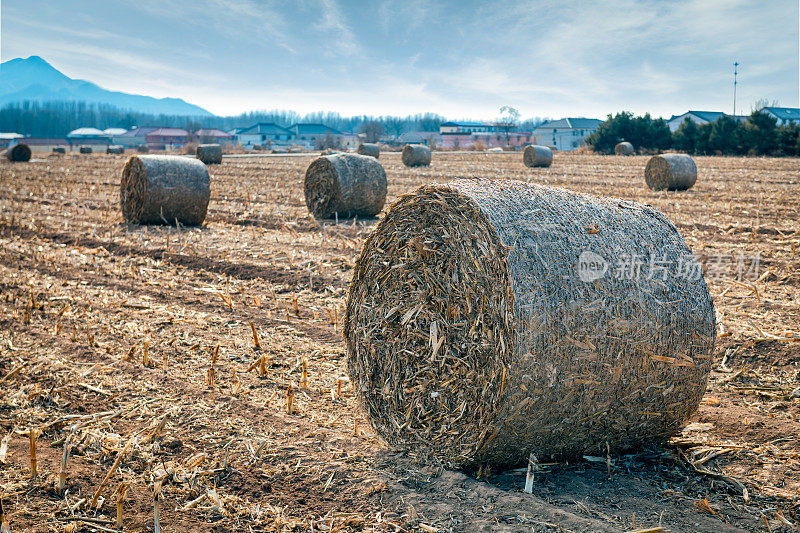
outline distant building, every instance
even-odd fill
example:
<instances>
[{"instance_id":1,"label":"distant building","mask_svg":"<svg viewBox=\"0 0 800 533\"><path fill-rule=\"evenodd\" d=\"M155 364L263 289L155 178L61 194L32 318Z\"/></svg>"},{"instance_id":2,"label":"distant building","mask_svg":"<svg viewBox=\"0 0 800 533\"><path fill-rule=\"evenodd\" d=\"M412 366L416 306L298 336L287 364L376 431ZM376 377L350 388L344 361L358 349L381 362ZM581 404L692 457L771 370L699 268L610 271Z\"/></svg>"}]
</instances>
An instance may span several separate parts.
<instances>
[{"instance_id":1,"label":"distant building","mask_svg":"<svg viewBox=\"0 0 800 533\"><path fill-rule=\"evenodd\" d=\"M536 128L534 132L537 142L544 145L552 146L561 151L570 151L586 145L586 138L597 130L602 121L597 119L587 118L563 118L558 120L545 122Z\"/></svg>"},{"instance_id":2,"label":"distant building","mask_svg":"<svg viewBox=\"0 0 800 533\"><path fill-rule=\"evenodd\" d=\"M134 128L122 134L113 136L112 140L115 145L119 145L128 148L133 148L147 144L146 135L159 129L155 127L144 127L142 128Z\"/></svg>"},{"instance_id":3,"label":"distant building","mask_svg":"<svg viewBox=\"0 0 800 533\"><path fill-rule=\"evenodd\" d=\"M485 149L500 147L505 147L518 148L534 142L535 138L533 132L508 132L492 131L490 132L456 133L445 133L441 134L441 148L452 150L466 149L464 150L473 149L477 147Z\"/></svg>"},{"instance_id":4,"label":"distant building","mask_svg":"<svg viewBox=\"0 0 800 533\"><path fill-rule=\"evenodd\" d=\"M442 146L442 134L435 132L419 131L417 132L406 132L400 135L397 140L397 143L402 145L409 144L424 144L433 147L438 147Z\"/></svg>"},{"instance_id":5,"label":"distant building","mask_svg":"<svg viewBox=\"0 0 800 533\"><path fill-rule=\"evenodd\" d=\"M148 148L155 150L173 149L184 146L189 142L189 132L180 128L158 128L146 134L145 137Z\"/></svg>"},{"instance_id":6,"label":"distant building","mask_svg":"<svg viewBox=\"0 0 800 533\"><path fill-rule=\"evenodd\" d=\"M440 124L440 134L444 135L447 134L480 133L495 131L495 127L494 124L474 122L465 122L451 121Z\"/></svg>"},{"instance_id":7,"label":"distant building","mask_svg":"<svg viewBox=\"0 0 800 533\"><path fill-rule=\"evenodd\" d=\"M113 137L122 135L128 132L126 131L128 130L121 128L106 128L103 132L105 135Z\"/></svg>"},{"instance_id":8,"label":"distant building","mask_svg":"<svg viewBox=\"0 0 800 533\"><path fill-rule=\"evenodd\" d=\"M309 149L317 148L322 141L326 138L330 138L341 143L342 132L322 124L306 123L298 123L286 128L294 135L293 144L302 146Z\"/></svg>"},{"instance_id":9,"label":"distant building","mask_svg":"<svg viewBox=\"0 0 800 533\"><path fill-rule=\"evenodd\" d=\"M94 149L96 146L98 150L102 147L104 150L107 145L97 143L104 142L93 139L88 139L82 142L77 142L73 143L64 138L53 138L31 137L17 140L28 145L33 151L42 152L51 152L54 147L61 147L72 150L77 150L78 146L85 145L91 145Z\"/></svg>"},{"instance_id":10,"label":"distant building","mask_svg":"<svg viewBox=\"0 0 800 533\"><path fill-rule=\"evenodd\" d=\"M779 125L784 125L792 123L800 123L800 108L767 107L765 107L760 110L777 119Z\"/></svg>"},{"instance_id":11,"label":"distant building","mask_svg":"<svg viewBox=\"0 0 800 533\"><path fill-rule=\"evenodd\" d=\"M274 123L258 123L254 125L240 130L235 136L237 142L246 149L251 149L257 145L261 146L265 149L270 149L274 147L287 147L291 145L294 137L293 132L286 128Z\"/></svg>"},{"instance_id":12,"label":"distant building","mask_svg":"<svg viewBox=\"0 0 800 533\"><path fill-rule=\"evenodd\" d=\"M17 133L12 133L0 133L0 148L7 148L12 144L16 144L16 140L24 137L24 135Z\"/></svg>"},{"instance_id":13,"label":"distant building","mask_svg":"<svg viewBox=\"0 0 800 533\"><path fill-rule=\"evenodd\" d=\"M203 128L205 129L200 129L194 132L193 136L195 141L200 144L232 144L234 140L234 135L230 133L218 129L210 128Z\"/></svg>"},{"instance_id":14,"label":"distant building","mask_svg":"<svg viewBox=\"0 0 800 533\"><path fill-rule=\"evenodd\" d=\"M341 136L341 148L349 150L355 150L360 143L365 142L366 136L365 134L360 134L348 132L344 132Z\"/></svg>"}]
</instances>

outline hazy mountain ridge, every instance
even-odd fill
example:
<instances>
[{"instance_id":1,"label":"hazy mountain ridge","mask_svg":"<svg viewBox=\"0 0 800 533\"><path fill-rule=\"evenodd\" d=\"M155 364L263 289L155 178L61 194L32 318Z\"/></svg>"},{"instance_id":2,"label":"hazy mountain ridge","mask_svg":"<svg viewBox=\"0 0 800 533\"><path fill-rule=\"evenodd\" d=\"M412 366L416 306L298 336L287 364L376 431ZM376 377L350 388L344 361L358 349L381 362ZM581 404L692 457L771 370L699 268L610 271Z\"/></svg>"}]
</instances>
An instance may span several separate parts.
<instances>
[{"instance_id":1,"label":"hazy mountain ridge","mask_svg":"<svg viewBox=\"0 0 800 533\"><path fill-rule=\"evenodd\" d=\"M210 112L198 106L186 102L179 98L159 98L107 90L89 81L70 78L59 71L39 56L31 56L25 59L19 58L0 63L0 106L23 101L78 101L109 104L124 109L153 114L197 116L213 116Z\"/></svg>"}]
</instances>

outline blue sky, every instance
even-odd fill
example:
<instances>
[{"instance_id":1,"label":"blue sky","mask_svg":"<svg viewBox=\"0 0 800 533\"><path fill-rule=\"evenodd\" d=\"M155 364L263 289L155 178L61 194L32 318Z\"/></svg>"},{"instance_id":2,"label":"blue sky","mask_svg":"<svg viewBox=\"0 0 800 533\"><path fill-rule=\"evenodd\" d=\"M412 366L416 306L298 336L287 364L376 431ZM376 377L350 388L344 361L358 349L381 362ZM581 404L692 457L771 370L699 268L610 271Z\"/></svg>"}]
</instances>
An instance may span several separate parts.
<instances>
[{"instance_id":1,"label":"blue sky","mask_svg":"<svg viewBox=\"0 0 800 533\"><path fill-rule=\"evenodd\" d=\"M798 0L742 1L731 0L655 1L611 0L596 3L564 0L471 2L467 1L379 0L357 2L330 0L263 1L259 0L56 0L3 0L0 59L40 55L70 77L88 79L106 88L160 97L180 97L220 115L258 109L291 109L299 112L332 111L347 115L434 112L453 118L496 119L501 105L513 105L526 117L590 116L599 118L621 109L667 117L690 109L732 111L732 62L741 62L737 109L747 113L759 98L787 106L798 106Z\"/></svg>"}]
</instances>

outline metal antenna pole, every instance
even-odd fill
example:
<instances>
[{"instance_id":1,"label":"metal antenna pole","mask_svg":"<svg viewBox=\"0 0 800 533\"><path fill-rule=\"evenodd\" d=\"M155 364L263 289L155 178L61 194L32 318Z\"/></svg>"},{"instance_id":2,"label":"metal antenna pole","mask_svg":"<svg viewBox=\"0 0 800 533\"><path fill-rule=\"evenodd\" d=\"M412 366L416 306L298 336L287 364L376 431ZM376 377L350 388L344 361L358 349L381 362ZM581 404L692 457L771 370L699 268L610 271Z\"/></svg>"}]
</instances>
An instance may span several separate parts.
<instances>
[{"instance_id":1,"label":"metal antenna pole","mask_svg":"<svg viewBox=\"0 0 800 533\"><path fill-rule=\"evenodd\" d=\"M736 93L738 81L737 80L738 72L738 68L739 64L736 60L734 63L734 85L733 108L733 115L735 118L736 114Z\"/></svg>"}]
</instances>

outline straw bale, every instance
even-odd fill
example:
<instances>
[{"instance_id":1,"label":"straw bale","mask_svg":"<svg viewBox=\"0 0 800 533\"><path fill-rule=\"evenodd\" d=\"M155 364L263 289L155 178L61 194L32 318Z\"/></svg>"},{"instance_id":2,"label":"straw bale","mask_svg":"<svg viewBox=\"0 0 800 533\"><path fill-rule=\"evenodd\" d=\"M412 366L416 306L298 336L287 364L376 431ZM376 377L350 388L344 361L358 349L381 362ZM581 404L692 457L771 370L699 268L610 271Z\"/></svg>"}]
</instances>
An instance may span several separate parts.
<instances>
[{"instance_id":1,"label":"straw bale","mask_svg":"<svg viewBox=\"0 0 800 533\"><path fill-rule=\"evenodd\" d=\"M547 167L551 166L553 159L553 151L546 146L536 145L529 145L525 147L523 154L523 160L526 167Z\"/></svg>"},{"instance_id":2,"label":"straw bale","mask_svg":"<svg viewBox=\"0 0 800 533\"><path fill-rule=\"evenodd\" d=\"M700 270L683 277L676 269L696 262L673 224L651 207L615 199L599 198L518 181L462 179L446 185L430 184L400 198L368 237L356 265L348 296L344 330L351 379L372 426L388 444L456 466L486 463L509 465L525 462L532 452L539 458L606 454L607 444L613 452L664 440L676 433L698 406L707 382L716 332L713 304ZM652 262L665 268L653 277L642 266ZM627 255L633 262L627 277L624 264L614 266Z\"/></svg>"},{"instance_id":3,"label":"straw bale","mask_svg":"<svg viewBox=\"0 0 800 533\"><path fill-rule=\"evenodd\" d=\"M52 149L52 153L60 154L64 154L66 153L66 149L63 147L55 147Z\"/></svg>"},{"instance_id":4,"label":"straw bale","mask_svg":"<svg viewBox=\"0 0 800 533\"><path fill-rule=\"evenodd\" d=\"M614 151L616 155L621 155L626 156L633 155L635 151L633 146L630 142L624 141L615 145Z\"/></svg>"},{"instance_id":5,"label":"straw bale","mask_svg":"<svg viewBox=\"0 0 800 533\"><path fill-rule=\"evenodd\" d=\"M17 143L6 151L6 156L9 161L14 162L26 162L30 161L32 152L30 148L27 144L21 143Z\"/></svg>"},{"instance_id":6,"label":"straw bale","mask_svg":"<svg viewBox=\"0 0 800 533\"><path fill-rule=\"evenodd\" d=\"M697 168L691 156L684 154L663 154L651 157L645 168L645 180L649 188L653 190L689 190L697 181Z\"/></svg>"},{"instance_id":7,"label":"straw bale","mask_svg":"<svg viewBox=\"0 0 800 533\"><path fill-rule=\"evenodd\" d=\"M362 155L369 156L376 158L379 158L380 152L380 146L376 143L360 143L357 149L357 153Z\"/></svg>"},{"instance_id":8,"label":"straw bale","mask_svg":"<svg viewBox=\"0 0 800 533\"><path fill-rule=\"evenodd\" d=\"M431 164L431 151L429 147L419 144L406 144L402 151L402 161L406 167L427 166Z\"/></svg>"},{"instance_id":9,"label":"straw bale","mask_svg":"<svg viewBox=\"0 0 800 533\"><path fill-rule=\"evenodd\" d=\"M90 146L80 146L79 149L79 153L82 154L92 154L94 149Z\"/></svg>"},{"instance_id":10,"label":"straw bale","mask_svg":"<svg viewBox=\"0 0 800 533\"><path fill-rule=\"evenodd\" d=\"M123 170L120 188L120 199L123 216L127 222L141 224L175 224L175 220L184 225L201 225L205 218L210 196L210 182L208 170L202 162L196 159L177 156L155 155L139 155L130 157Z\"/></svg>"},{"instance_id":11,"label":"straw bale","mask_svg":"<svg viewBox=\"0 0 800 533\"><path fill-rule=\"evenodd\" d=\"M137 152L140 153L149 153L149 147L146 145L140 145L138 146L137 147Z\"/></svg>"},{"instance_id":12,"label":"straw bale","mask_svg":"<svg viewBox=\"0 0 800 533\"><path fill-rule=\"evenodd\" d=\"M123 146L115 145L111 145L107 147L106 152L108 154L112 154L117 155L124 154L124 150L125 151Z\"/></svg>"},{"instance_id":13,"label":"straw bale","mask_svg":"<svg viewBox=\"0 0 800 533\"><path fill-rule=\"evenodd\" d=\"M196 149L196 158L206 164L221 164L223 154L221 144L199 144Z\"/></svg>"},{"instance_id":14,"label":"straw bale","mask_svg":"<svg viewBox=\"0 0 800 533\"><path fill-rule=\"evenodd\" d=\"M309 211L318 218L365 216L375 216L381 211L385 203L387 191L387 181L386 174L381 164L373 157L345 153L319 157L309 165L305 175L305 198Z\"/></svg>"}]
</instances>

